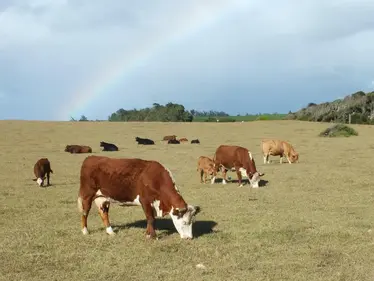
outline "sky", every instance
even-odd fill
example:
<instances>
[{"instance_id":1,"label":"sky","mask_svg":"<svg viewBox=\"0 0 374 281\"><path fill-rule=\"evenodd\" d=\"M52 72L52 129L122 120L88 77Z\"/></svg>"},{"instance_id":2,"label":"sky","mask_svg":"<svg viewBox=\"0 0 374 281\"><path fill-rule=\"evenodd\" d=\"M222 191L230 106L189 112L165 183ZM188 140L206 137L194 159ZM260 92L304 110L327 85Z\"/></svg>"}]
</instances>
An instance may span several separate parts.
<instances>
[{"instance_id":1,"label":"sky","mask_svg":"<svg viewBox=\"0 0 374 281\"><path fill-rule=\"evenodd\" d=\"M261 0L191 0L187 1L171 0L106 0L0 0L0 119L53 120L69 120L84 115L91 119L105 119L120 108L128 109L149 107L154 103L174 102L182 104L188 109L225 111L230 114L285 113L298 110L311 102L319 103L336 99L361 90L367 92L374 90L374 0Z\"/></svg>"}]
</instances>

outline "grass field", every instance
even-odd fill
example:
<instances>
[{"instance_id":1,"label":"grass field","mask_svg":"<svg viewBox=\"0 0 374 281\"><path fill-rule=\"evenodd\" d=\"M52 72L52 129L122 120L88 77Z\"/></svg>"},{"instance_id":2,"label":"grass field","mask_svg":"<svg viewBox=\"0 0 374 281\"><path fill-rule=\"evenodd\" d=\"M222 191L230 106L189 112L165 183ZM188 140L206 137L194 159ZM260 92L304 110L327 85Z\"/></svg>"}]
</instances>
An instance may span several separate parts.
<instances>
[{"instance_id":1,"label":"grass field","mask_svg":"<svg viewBox=\"0 0 374 281\"><path fill-rule=\"evenodd\" d=\"M258 120L282 120L288 114L262 114L260 115L254 115L240 116L236 116L216 117L213 118L217 119L233 119L237 122L241 122L242 121L246 122ZM195 116L193 120L193 122L205 122L207 121L209 117L201 116Z\"/></svg>"},{"instance_id":2,"label":"grass field","mask_svg":"<svg viewBox=\"0 0 374 281\"><path fill-rule=\"evenodd\" d=\"M128 123L84 122L40 122L0 121L1 170L0 225L0 280L180 280L309 280L318 281L341 280L374 280L374 251L373 156L373 126L353 126L360 136L347 138L321 138L317 136L328 124L293 121L280 121L218 124L214 123ZM141 207L121 207L112 205L110 212L111 222L118 234L112 237L107 235L94 205L88 219L89 236L82 236L80 228L80 218L76 203L79 184L79 168L86 155L71 155L63 151L66 144L84 144L92 147L96 155L110 155L114 157L135 157L158 160L172 171L187 203L200 205L202 209L194 226L195 239L189 242L180 239L169 218L160 220L156 224L159 241L146 241L144 215ZM238 188L236 184L200 185L196 165L198 155L212 156L219 144L243 145L254 153L258 170L265 173L264 179L268 184L258 189ZM259 145L261 138L274 138L289 140L300 154L300 163L279 165L279 157L270 158L274 161L268 165L263 164ZM39 188L33 180L33 164L41 157L49 157L53 171L50 188ZM160 142L163 135L173 134L190 139L198 137L202 145L183 144L171 146ZM121 148L119 152L105 153L100 151L99 144L101 140L115 143ZM148 137L157 141L155 146L136 146L134 136ZM201 262L206 269L195 268ZM236 174L229 173L235 180Z\"/></svg>"}]
</instances>

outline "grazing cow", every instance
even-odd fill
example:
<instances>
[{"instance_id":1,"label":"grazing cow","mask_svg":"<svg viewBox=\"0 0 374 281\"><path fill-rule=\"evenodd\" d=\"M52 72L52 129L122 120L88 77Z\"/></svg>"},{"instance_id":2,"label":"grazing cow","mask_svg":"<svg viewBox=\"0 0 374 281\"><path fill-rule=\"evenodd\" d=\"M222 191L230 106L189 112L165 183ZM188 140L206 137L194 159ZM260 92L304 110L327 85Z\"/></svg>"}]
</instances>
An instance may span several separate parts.
<instances>
[{"instance_id":1,"label":"grazing cow","mask_svg":"<svg viewBox=\"0 0 374 281\"><path fill-rule=\"evenodd\" d=\"M191 144L200 144L200 143L199 139L194 139L196 140L191 140Z\"/></svg>"},{"instance_id":2,"label":"grazing cow","mask_svg":"<svg viewBox=\"0 0 374 281\"><path fill-rule=\"evenodd\" d=\"M34 168L34 174L36 178L34 179L32 180L37 182L40 187L44 186L44 181L46 177L47 179L47 186L50 186L50 173L53 173L49 160L46 158L41 158L35 163Z\"/></svg>"},{"instance_id":3,"label":"grazing cow","mask_svg":"<svg viewBox=\"0 0 374 281\"><path fill-rule=\"evenodd\" d=\"M67 145L64 151L67 152L72 153L70 154L77 153L92 153L92 148L88 146L80 145Z\"/></svg>"},{"instance_id":4,"label":"grazing cow","mask_svg":"<svg viewBox=\"0 0 374 281\"><path fill-rule=\"evenodd\" d=\"M259 186L260 177L264 175L264 174L257 171L254 159L250 151L244 147L236 146L222 145L217 148L213 160L215 164L216 170L220 169L223 175L223 179L222 183L226 185L226 174L229 169L235 168L238 178L239 186L242 186L242 176L247 176L249 181L253 188L258 188ZM214 176L210 183L212 184L216 181Z\"/></svg>"},{"instance_id":5,"label":"grazing cow","mask_svg":"<svg viewBox=\"0 0 374 281\"><path fill-rule=\"evenodd\" d=\"M275 139L273 140L262 140L261 145L263 156L264 164L269 163L270 163L269 158L270 154L272 156L280 156L280 163L282 164L284 155L286 157L290 165L292 163L298 162L299 158L299 154L295 151L293 147L290 143L281 140L277 140Z\"/></svg>"},{"instance_id":6,"label":"grazing cow","mask_svg":"<svg viewBox=\"0 0 374 281\"><path fill-rule=\"evenodd\" d=\"M167 136L164 136L163 141L174 140L176 140L176 135L171 135Z\"/></svg>"},{"instance_id":7,"label":"grazing cow","mask_svg":"<svg viewBox=\"0 0 374 281\"><path fill-rule=\"evenodd\" d=\"M183 138L179 139L179 142L188 142L188 139L186 138Z\"/></svg>"},{"instance_id":8,"label":"grazing cow","mask_svg":"<svg viewBox=\"0 0 374 281\"><path fill-rule=\"evenodd\" d=\"M208 157L204 156L200 156L198 159L197 167L197 171L199 171L200 175L200 182L205 184L207 180L207 176L210 175L212 179L217 173L215 168L214 161ZM203 179L203 174L204 176L204 182Z\"/></svg>"},{"instance_id":9,"label":"grazing cow","mask_svg":"<svg viewBox=\"0 0 374 281\"><path fill-rule=\"evenodd\" d=\"M192 224L196 214L200 212L200 207L187 204L178 190L171 172L157 161L150 161L139 159L118 159L100 156L89 156L83 162L81 167L80 182L80 186L78 198L78 207L82 215L81 220L83 234L88 234L87 223L87 218L93 201L99 210L99 213L106 228L106 232L110 235L114 233L109 221L109 211L110 203L119 203L123 206L142 206L147 221L146 238L156 238L156 233L154 227L154 222L156 217L163 217L169 214L181 238L189 239L193 239L192 228Z\"/></svg>"},{"instance_id":10,"label":"grazing cow","mask_svg":"<svg viewBox=\"0 0 374 281\"><path fill-rule=\"evenodd\" d=\"M108 142L101 141L100 143L100 147L103 147L103 150L101 151L118 151L118 147L115 145L111 143L106 143Z\"/></svg>"},{"instance_id":11,"label":"grazing cow","mask_svg":"<svg viewBox=\"0 0 374 281\"><path fill-rule=\"evenodd\" d=\"M138 144L139 146L139 144L144 145L153 145L155 144L153 140L145 138L136 137L135 139Z\"/></svg>"},{"instance_id":12,"label":"grazing cow","mask_svg":"<svg viewBox=\"0 0 374 281\"><path fill-rule=\"evenodd\" d=\"M175 139L170 139L169 141L168 139L168 144L180 144L180 141Z\"/></svg>"}]
</instances>

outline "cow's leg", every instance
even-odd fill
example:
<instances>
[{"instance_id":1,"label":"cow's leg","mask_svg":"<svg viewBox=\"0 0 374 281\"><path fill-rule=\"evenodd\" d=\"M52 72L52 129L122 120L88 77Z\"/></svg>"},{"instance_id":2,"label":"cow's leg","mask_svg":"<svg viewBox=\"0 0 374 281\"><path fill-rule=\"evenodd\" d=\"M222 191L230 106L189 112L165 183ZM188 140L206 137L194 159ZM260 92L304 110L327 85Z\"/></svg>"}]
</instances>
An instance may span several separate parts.
<instances>
[{"instance_id":1,"label":"cow's leg","mask_svg":"<svg viewBox=\"0 0 374 281\"><path fill-rule=\"evenodd\" d=\"M264 164L268 163L269 154L268 156L268 154L264 154L263 157Z\"/></svg>"},{"instance_id":2,"label":"cow's leg","mask_svg":"<svg viewBox=\"0 0 374 281\"><path fill-rule=\"evenodd\" d=\"M147 222L146 235L147 238L155 239L157 238L156 236L155 227L154 229L155 220L154 213L151 204L149 203L142 202L143 211L144 211L146 218Z\"/></svg>"},{"instance_id":3,"label":"cow's leg","mask_svg":"<svg viewBox=\"0 0 374 281\"><path fill-rule=\"evenodd\" d=\"M287 159L290 165L291 164L293 163L290 161L290 156L288 155L286 155Z\"/></svg>"},{"instance_id":4,"label":"cow's leg","mask_svg":"<svg viewBox=\"0 0 374 281\"><path fill-rule=\"evenodd\" d=\"M82 215L81 216L81 221L82 233L85 235L89 234L88 233L87 223L87 219L89 212L91 208L92 202L92 197L83 199L80 197L78 197L78 208Z\"/></svg>"},{"instance_id":5,"label":"cow's leg","mask_svg":"<svg viewBox=\"0 0 374 281\"><path fill-rule=\"evenodd\" d=\"M283 154L281 154L280 157L280 164L284 163L283 162Z\"/></svg>"},{"instance_id":6,"label":"cow's leg","mask_svg":"<svg viewBox=\"0 0 374 281\"><path fill-rule=\"evenodd\" d=\"M225 184L223 185L227 184L227 177L226 179L227 175L227 171L223 166L221 169L223 177L222 182L222 184Z\"/></svg>"},{"instance_id":7,"label":"cow's leg","mask_svg":"<svg viewBox=\"0 0 374 281\"><path fill-rule=\"evenodd\" d=\"M204 185L206 183L208 174L206 173L208 172L204 172Z\"/></svg>"},{"instance_id":8,"label":"cow's leg","mask_svg":"<svg viewBox=\"0 0 374 281\"><path fill-rule=\"evenodd\" d=\"M201 168L199 171L200 171L200 182L203 183L203 176L204 172ZM205 182L204 181L204 183L205 183Z\"/></svg>"},{"instance_id":9,"label":"cow's leg","mask_svg":"<svg viewBox=\"0 0 374 281\"><path fill-rule=\"evenodd\" d=\"M102 220L104 225L106 228L106 233L110 235L114 235L115 234L110 224L109 219L109 211L110 203L108 199L104 197L99 197L94 200L94 201L98 209L99 214Z\"/></svg>"},{"instance_id":10,"label":"cow's leg","mask_svg":"<svg viewBox=\"0 0 374 281\"><path fill-rule=\"evenodd\" d=\"M242 181L242 176L240 170L239 172L240 167L236 167L236 171L238 180L239 187L242 187L243 186Z\"/></svg>"},{"instance_id":11,"label":"cow's leg","mask_svg":"<svg viewBox=\"0 0 374 281\"><path fill-rule=\"evenodd\" d=\"M50 172L48 172L47 175L47 186L50 186Z\"/></svg>"}]
</instances>

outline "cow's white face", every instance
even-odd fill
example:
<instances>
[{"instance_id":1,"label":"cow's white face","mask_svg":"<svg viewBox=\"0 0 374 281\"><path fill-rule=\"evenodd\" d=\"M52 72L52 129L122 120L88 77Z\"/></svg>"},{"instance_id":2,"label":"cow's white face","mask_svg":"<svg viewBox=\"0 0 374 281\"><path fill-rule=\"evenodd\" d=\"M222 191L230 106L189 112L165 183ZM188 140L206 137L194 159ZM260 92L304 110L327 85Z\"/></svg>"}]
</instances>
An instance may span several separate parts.
<instances>
[{"instance_id":1,"label":"cow's white face","mask_svg":"<svg viewBox=\"0 0 374 281\"><path fill-rule=\"evenodd\" d=\"M264 174L257 172L250 178L245 169L244 168L240 168L239 170L241 173L242 177L247 177L249 181L253 188L259 188L260 177L264 175Z\"/></svg>"},{"instance_id":2,"label":"cow's white face","mask_svg":"<svg viewBox=\"0 0 374 281\"><path fill-rule=\"evenodd\" d=\"M260 176L261 175L257 172L251 177L253 178L249 178L248 176L248 178L253 188L259 188Z\"/></svg>"},{"instance_id":3,"label":"cow's white face","mask_svg":"<svg viewBox=\"0 0 374 281\"><path fill-rule=\"evenodd\" d=\"M37 182L40 187L41 185L43 182L44 181L40 178L37 178Z\"/></svg>"},{"instance_id":4,"label":"cow's white face","mask_svg":"<svg viewBox=\"0 0 374 281\"><path fill-rule=\"evenodd\" d=\"M175 227L179 234L182 239L192 239L193 237L192 229L192 225L196 215L200 212L200 207L196 206L188 205L187 211L184 212L184 214L182 210L183 215L176 215L172 213L176 213L173 207L171 211L170 210L170 215L174 224Z\"/></svg>"}]
</instances>

